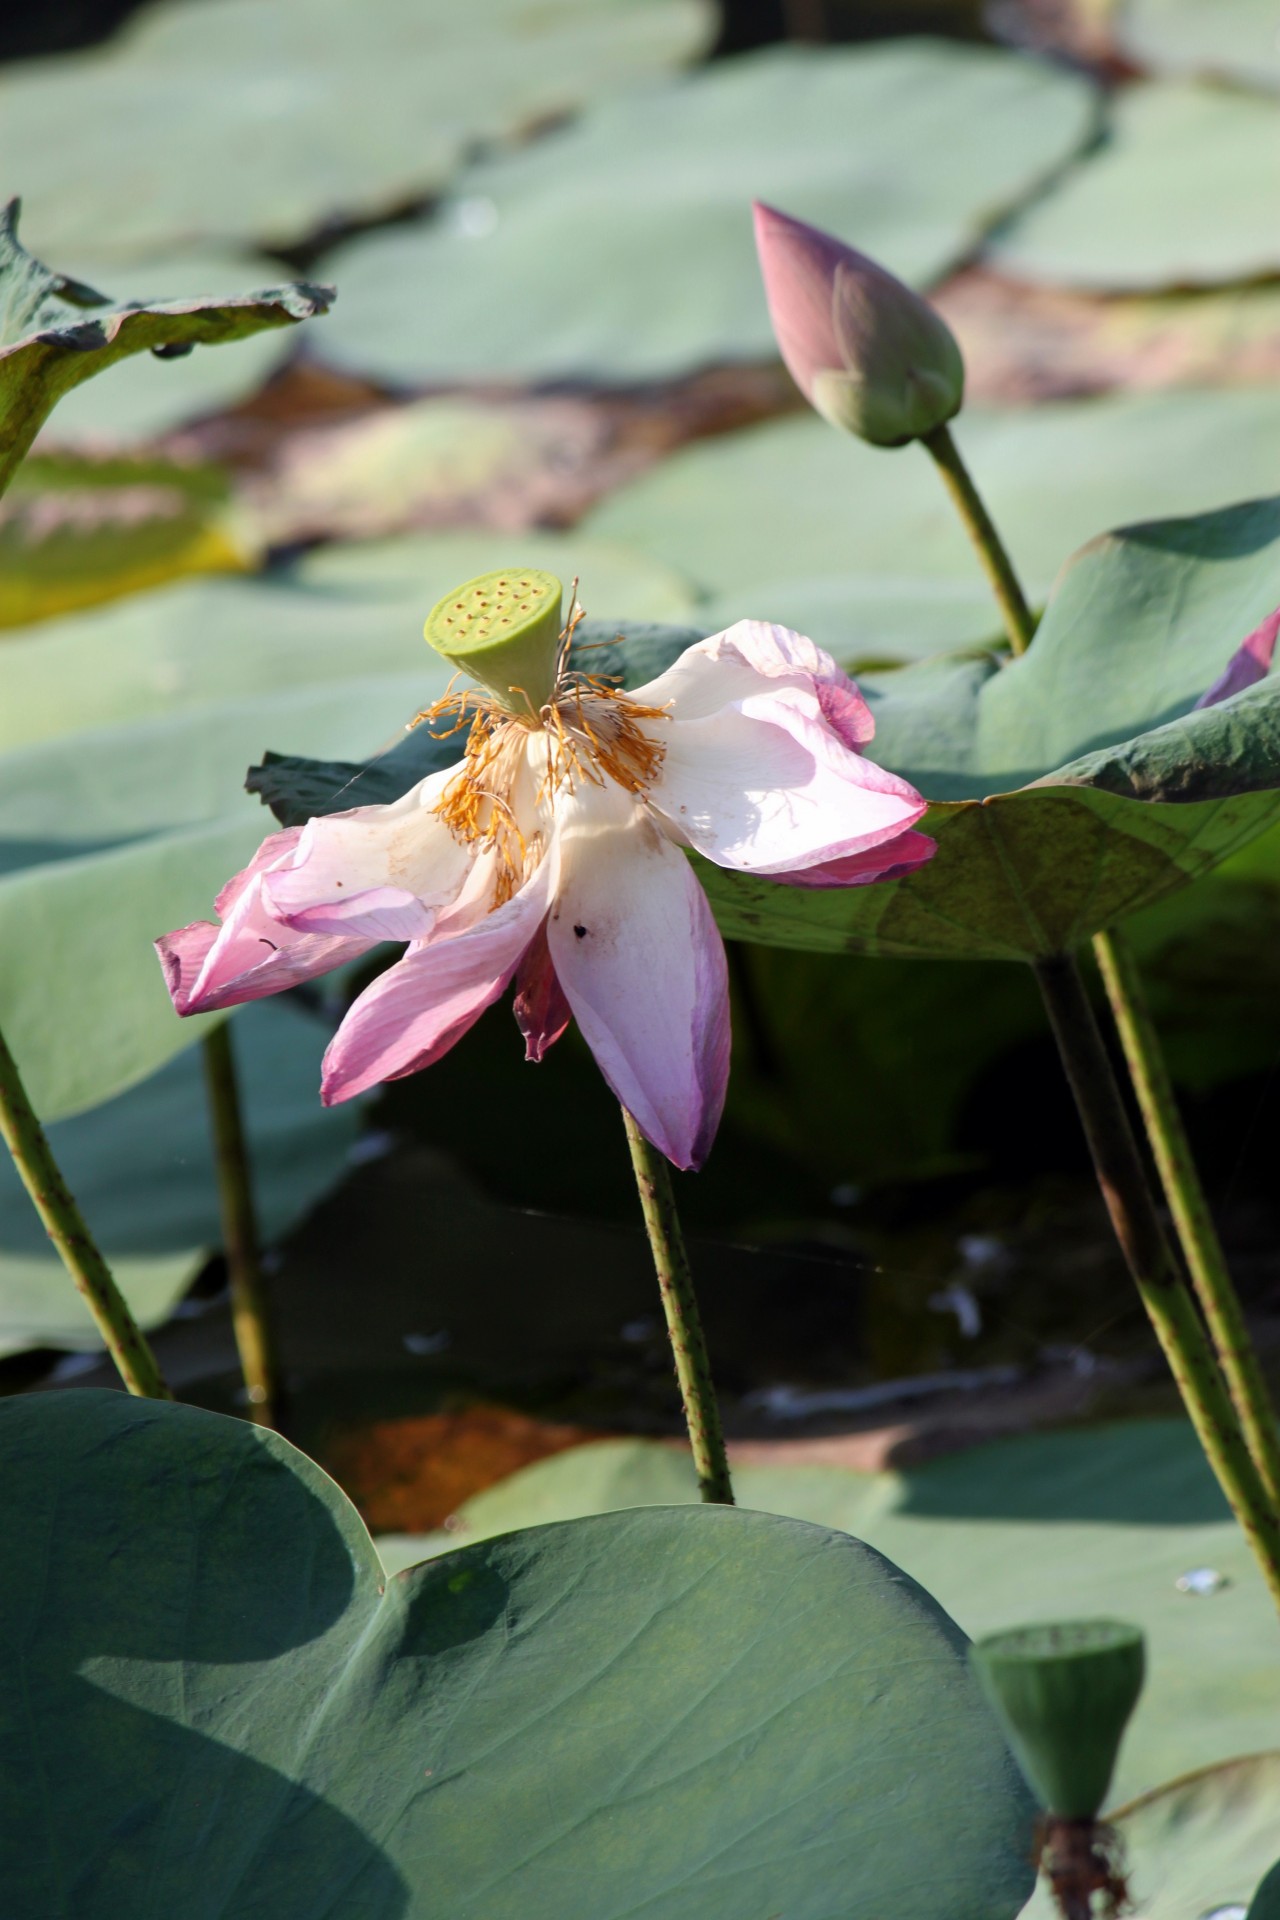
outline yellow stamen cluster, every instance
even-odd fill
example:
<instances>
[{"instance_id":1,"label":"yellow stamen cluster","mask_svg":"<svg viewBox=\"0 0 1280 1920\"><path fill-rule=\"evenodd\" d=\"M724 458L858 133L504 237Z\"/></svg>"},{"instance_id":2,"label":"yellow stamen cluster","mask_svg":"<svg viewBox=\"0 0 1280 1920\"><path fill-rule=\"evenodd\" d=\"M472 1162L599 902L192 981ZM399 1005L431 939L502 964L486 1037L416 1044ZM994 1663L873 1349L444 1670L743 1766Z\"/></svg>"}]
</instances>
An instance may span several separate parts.
<instances>
[{"instance_id":1,"label":"yellow stamen cluster","mask_svg":"<svg viewBox=\"0 0 1280 1920\"><path fill-rule=\"evenodd\" d=\"M601 787L611 780L630 794L644 795L661 767L666 748L642 723L666 719L666 709L636 702L604 677L568 670L567 657L576 620L572 618L564 634L554 692L538 712L514 713L474 687L447 693L414 719L431 723L453 719L445 734L470 725L461 767L435 810L448 829L464 844L495 855L498 873L496 905L510 898L542 857L541 835L527 842L510 803L529 734L537 729L548 735L547 767L537 793L537 802L549 804L562 788L571 792L579 779Z\"/></svg>"}]
</instances>

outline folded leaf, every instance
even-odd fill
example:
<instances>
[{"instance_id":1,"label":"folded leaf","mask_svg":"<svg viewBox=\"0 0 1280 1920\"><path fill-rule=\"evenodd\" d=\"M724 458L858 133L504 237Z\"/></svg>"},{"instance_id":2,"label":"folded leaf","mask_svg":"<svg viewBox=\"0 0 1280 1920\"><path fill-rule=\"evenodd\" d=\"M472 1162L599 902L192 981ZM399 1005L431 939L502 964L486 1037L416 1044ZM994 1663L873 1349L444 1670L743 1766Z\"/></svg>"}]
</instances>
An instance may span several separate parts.
<instances>
[{"instance_id":1,"label":"folded leaf","mask_svg":"<svg viewBox=\"0 0 1280 1920\"><path fill-rule=\"evenodd\" d=\"M167 302L148 307L114 302L91 288L50 271L25 250L16 237L20 202L14 199L0 213L0 447L0 492L5 487L59 397L124 357L149 349L161 358L186 353L197 345L235 340L269 327L284 326L328 311L334 289L298 284L228 298Z\"/></svg>"}]
</instances>

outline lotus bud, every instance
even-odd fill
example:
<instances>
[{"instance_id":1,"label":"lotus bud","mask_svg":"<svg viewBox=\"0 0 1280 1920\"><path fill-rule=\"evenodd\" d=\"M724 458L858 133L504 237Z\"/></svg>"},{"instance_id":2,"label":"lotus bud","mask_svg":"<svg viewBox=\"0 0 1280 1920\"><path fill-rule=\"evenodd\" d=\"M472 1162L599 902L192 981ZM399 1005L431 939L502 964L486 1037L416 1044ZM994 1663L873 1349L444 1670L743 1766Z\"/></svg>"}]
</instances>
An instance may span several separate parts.
<instances>
[{"instance_id":1,"label":"lotus bud","mask_svg":"<svg viewBox=\"0 0 1280 1920\"><path fill-rule=\"evenodd\" d=\"M1004 1725L1013 1752L1031 1786L1054 1819L1070 1822L1093 1821L1107 1793L1123 1733L1142 1688L1145 1670L1144 1638L1139 1628L1106 1619L1029 1627L988 1637L971 1648L969 1656L985 1694Z\"/></svg>"},{"instance_id":2,"label":"lotus bud","mask_svg":"<svg viewBox=\"0 0 1280 1920\"><path fill-rule=\"evenodd\" d=\"M830 422L878 446L898 447L927 434L955 416L963 401L964 368L959 346L941 317L913 291L873 261L821 231L758 202L754 204L756 241L772 324L785 363L807 400Z\"/></svg>"},{"instance_id":3,"label":"lotus bud","mask_svg":"<svg viewBox=\"0 0 1280 1920\"><path fill-rule=\"evenodd\" d=\"M477 576L441 599L429 614L423 631L429 644L454 665L490 690L502 704L514 711L537 713L553 693L562 629L562 584L556 577L533 568L508 568Z\"/></svg>"}]
</instances>

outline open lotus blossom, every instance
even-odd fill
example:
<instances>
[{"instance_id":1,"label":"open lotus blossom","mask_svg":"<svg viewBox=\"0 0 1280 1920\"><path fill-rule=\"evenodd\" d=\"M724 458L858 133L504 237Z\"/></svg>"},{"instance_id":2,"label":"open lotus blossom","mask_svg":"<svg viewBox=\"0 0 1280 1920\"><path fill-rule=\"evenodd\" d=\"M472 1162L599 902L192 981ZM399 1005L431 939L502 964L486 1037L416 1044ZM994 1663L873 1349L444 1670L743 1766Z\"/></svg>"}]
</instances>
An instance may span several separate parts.
<instances>
[{"instance_id":1,"label":"open lotus blossom","mask_svg":"<svg viewBox=\"0 0 1280 1920\"><path fill-rule=\"evenodd\" d=\"M912 828L926 804L909 784L863 756L875 723L855 685L812 641L782 627L746 620L687 649L665 673L631 692L567 667L568 644L559 647L548 699L521 711L473 686L431 709L472 721L461 761L425 779L396 802L321 817L271 836L216 900L221 926L197 922L157 942L176 1010L189 1015L269 995L359 957L380 941L407 941L407 951L353 1002L325 1054L321 1098L330 1105L436 1062L515 980L515 1013L530 1060L540 1060L574 1017L610 1086L650 1140L679 1167L703 1163L723 1109L730 1051L725 949L686 849L737 872L806 887L856 886L906 872L931 856L934 842Z\"/></svg>"}]
</instances>

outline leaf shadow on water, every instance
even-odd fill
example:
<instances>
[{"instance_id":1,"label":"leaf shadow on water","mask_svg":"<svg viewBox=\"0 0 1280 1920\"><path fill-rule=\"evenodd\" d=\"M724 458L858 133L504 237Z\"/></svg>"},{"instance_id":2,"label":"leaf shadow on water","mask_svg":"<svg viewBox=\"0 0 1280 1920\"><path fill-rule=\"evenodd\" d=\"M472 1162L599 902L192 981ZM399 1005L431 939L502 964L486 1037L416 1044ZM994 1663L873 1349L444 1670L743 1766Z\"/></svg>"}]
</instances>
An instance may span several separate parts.
<instances>
[{"instance_id":1,"label":"leaf shadow on water","mask_svg":"<svg viewBox=\"0 0 1280 1920\"><path fill-rule=\"evenodd\" d=\"M344 1911L368 1920L403 1920L409 1891L385 1854L344 1813L267 1761L301 1769L318 1729L317 1705L340 1674L355 1626L381 1602L372 1553L357 1524L347 1538L320 1496L324 1477L290 1453L291 1472L281 1471L283 1444L248 1427L192 1410L94 1394L27 1396L0 1409L0 1432L13 1495L3 1596L10 1729L1 1761L7 1911L102 1920L180 1913L188 1920L279 1920Z\"/></svg>"}]
</instances>

